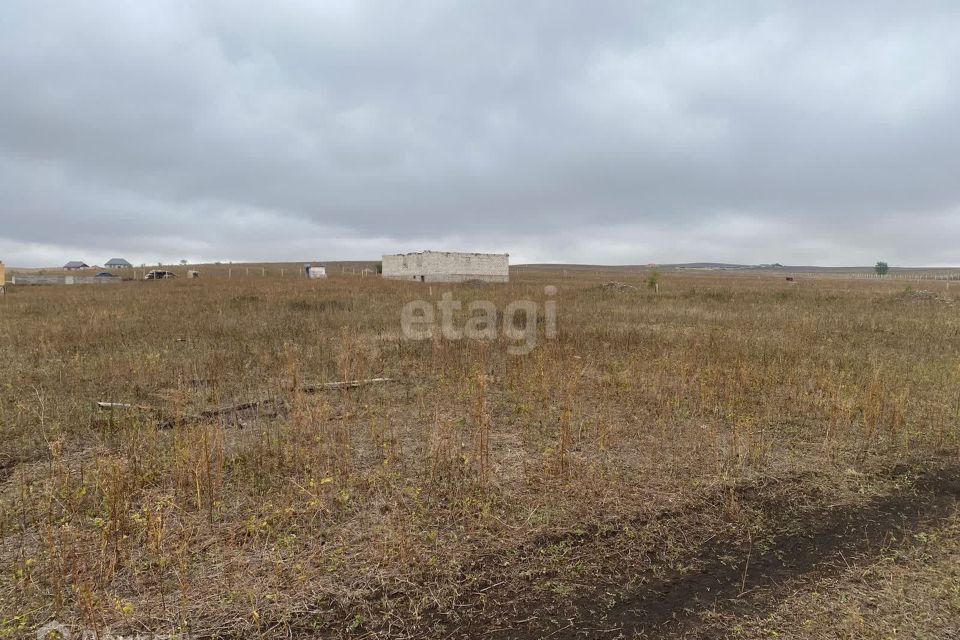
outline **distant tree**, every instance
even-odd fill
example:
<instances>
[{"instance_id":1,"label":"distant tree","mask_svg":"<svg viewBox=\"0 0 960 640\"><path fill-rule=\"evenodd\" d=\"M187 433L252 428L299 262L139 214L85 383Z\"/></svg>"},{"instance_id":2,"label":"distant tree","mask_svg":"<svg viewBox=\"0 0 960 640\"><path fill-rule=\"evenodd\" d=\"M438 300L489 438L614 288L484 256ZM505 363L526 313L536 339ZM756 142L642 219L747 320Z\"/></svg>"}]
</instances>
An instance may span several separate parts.
<instances>
[{"instance_id":1,"label":"distant tree","mask_svg":"<svg viewBox=\"0 0 960 640\"><path fill-rule=\"evenodd\" d=\"M181 259L180 262L181 265L187 265L187 262L189 262L185 259Z\"/></svg>"},{"instance_id":2,"label":"distant tree","mask_svg":"<svg viewBox=\"0 0 960 640\"><path fill-rule=\"evenodd\" d=\"M658 285L660 278L660 273L656 270L652 270L646 280L647 287L653 289L658 289Z\"/></svg>"},{"instance_id":3,"label":"distant tree","mask_svg":"<svg viewBox=\"0 0 960 640\"><path fill-rule=\"evenodd\" d=\"M874 270L876 274L882 276L887 274L889 270L889 266L887 262L882 261L878 261L875 266Z\"/></svg>"}]
</instances>

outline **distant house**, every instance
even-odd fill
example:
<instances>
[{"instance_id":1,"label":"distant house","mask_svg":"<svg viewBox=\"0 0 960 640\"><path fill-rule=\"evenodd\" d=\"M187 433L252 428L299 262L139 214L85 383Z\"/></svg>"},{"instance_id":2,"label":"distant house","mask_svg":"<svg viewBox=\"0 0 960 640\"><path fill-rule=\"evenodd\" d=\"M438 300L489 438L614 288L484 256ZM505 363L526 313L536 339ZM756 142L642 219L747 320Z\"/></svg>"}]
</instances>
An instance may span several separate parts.
<instances>
[{"instance_id":1,"label":"distant house","mask_svg":"<svg viewBox=\"0 0 960 640\"><path fill-rule=\"evenodd\" d=\"M89 265L81 261L71 261L67 263L62 267L66 270L74 271L77 270L88 269Z\"/></svg>"},{"instance_id":2,"label":"distant house","mask_svg":"<svg viewBox=\"0 0 960 640\"><path fill-rule=\"evenodd\" d=\"M115 269L132 268L133 265L123 258L112 258L105 263L105 267Z\"/></svg>"}]
</instances>

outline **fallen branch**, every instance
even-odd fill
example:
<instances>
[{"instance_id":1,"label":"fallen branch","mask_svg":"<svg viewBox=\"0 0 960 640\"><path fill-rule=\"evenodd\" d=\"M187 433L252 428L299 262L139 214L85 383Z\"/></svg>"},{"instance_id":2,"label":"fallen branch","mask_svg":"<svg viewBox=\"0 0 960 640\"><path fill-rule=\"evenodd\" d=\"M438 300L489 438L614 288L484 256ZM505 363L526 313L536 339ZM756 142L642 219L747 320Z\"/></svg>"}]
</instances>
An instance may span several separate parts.
<instances>
[{"instance_id":1,"label":"fallen branch","mask_svg":"<svg viewBox=\"0 0 960 640\"><path fill-rule=\"evenodd\" d=\"M102 410L113 410L120 409L133 410L145 412L153 412L160 413L163 411L159 408L142 405L136 405L123 403L103 402L97 402L97 407Z\"/></svg>"},{"instance_id":2,"label":"fallen branch","mask_svg":"<svg viewBox=\"0 0 960 640\"><path fill-rule=\"evenodd\" d=\"M197 414L177 416L160 423L157 428L164 429L171 428L179 424L183 424L195 422L199 422L224 415L236 413L249 409L258 409L263 406L277 403L282 404L282 401L272 398L267 398L254 401L249 401L234 405L205 410Z\"/></svg>"},{"instance_id":3,"label":"fallen branch","mask_svg":"<svg viewBox=\"0 0 960 640\"><path fill-rule=\"evenodd\" d=\"M273 403L272 399L253 402L247 402L233 406L217 408L203 411L198 414L185 414L163 419L156 425L161 429L167 429L179 424L201 421L222 415L260 406L264 404ZM123 410L157 414L158 418L163 416L165 410L155 407L122 403L97 402L97 407L101 410L108 411Z\"/></svg>"},{"instance_id":4,"label":"fallen branch","mask_svg":"<svg viewBox=\"0 0 960 640\"><path fill-rule=\"evenodd\" d=\"M261 400L242 402L244 403L205 410L197 416L201 418L207 418L214 417L229 413L232 413L248 409L257 408L264 405L271 404L277 401L275 398L266 398Z\"/></svg>"},{"instance_id":5,"label":"fallen branch","mask_svg":"<svg viewBox=\"0 0 960 640\"><path fill-rule=\"evenodd\" d=\"M369 379L365 379L345 381L341 381L301 385L298 390L306 393L319 392L317 391L346 389L353 388L375 384L395 381L395 378L373 378Z\"/></svg>"},{"instance_id":6,"label":"fallen branch","mask_svg":"<svg viewBox=\"0 0 960 640\"><path fill-rule=\"evenodd\" d=\"M283 405L284 401L271 397L241 403L204 410L197 414L189 414L177 416L160 421L157 427L163 429L170 428L178 424L201 421L250 409L258 409L267 405L278 404ZM347 389L382 383L396 381L392 378L372 378L366 379L309 384L299 386L298 390L304 393L313 393L323 391ZM101 410L124 410L160 414L166 413L163 409L149 406L109 402L97 402L97 407Z\"/></svg>"}]
</instances>

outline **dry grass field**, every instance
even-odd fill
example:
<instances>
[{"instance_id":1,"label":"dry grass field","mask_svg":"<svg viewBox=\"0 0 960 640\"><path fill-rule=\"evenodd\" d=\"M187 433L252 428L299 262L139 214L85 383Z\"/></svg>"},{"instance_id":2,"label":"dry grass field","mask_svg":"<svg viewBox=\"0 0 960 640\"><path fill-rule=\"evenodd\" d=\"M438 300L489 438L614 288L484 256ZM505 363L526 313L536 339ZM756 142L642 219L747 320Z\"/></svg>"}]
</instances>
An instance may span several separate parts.
<instances>
[{"instance_id":1,"label":"dry grass field","mask_svg":"<svg viewBox=\"0 0 960 640\"><path fill-rule=\"evenodd\" d=\"M955 509L960 490L960 307L942 281L934 293L911 291L904 282L801 278L793 285L776 276L666 273L656 293L640 273L616 275L626 286L604 286L610 276L522 270L509 285L422 285L337 274L326 280L208 274L199 280L128 282L110 286L10 287L0 308L0 637L29 637L51 620L104 634L183 634L198 638L629 638L648 637L825 638L960 637L960 522ZM487 298L503 311L509 301L528 297L539 304L537 347L526 356L507 355L508 341L402 340L400 309L413 298L436 300L449 290L462 302ZM557 285L558 336L543 337L544 286ZM344 389L319 389L316 383L387 377L394 381ZM97 401L136 405L104 411Z\"/></svg>"}]
</instances>

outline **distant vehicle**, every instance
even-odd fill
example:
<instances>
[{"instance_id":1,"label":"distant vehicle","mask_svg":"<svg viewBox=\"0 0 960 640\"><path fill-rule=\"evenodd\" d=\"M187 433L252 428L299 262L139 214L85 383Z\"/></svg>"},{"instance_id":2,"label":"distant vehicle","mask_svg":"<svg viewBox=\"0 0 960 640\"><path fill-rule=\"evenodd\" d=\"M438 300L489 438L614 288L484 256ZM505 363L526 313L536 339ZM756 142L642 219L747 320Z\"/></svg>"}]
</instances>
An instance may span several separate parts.
<instances>
[{"instance_id":1,"label":"distant vehicle","mask_svg":"<svg viewBox=\"0 0 960 640\"><path fill-rule=\"evenodd\" d=\"M169 271L161 270L152 270L145 275L144 280L171 279L177 277L175 273Z\"/></svg>"},{"instance_id":2,"label":"distant vehicle","mask_svg":"<svg viewBox=\"0 0 960 640\"><path fill-rule=\"evenodd\" d=\"M114 278L119 277L109 272L104 271L104 272L97 273L94 277L99 278Z\"/></svg>"}]
</instances>

